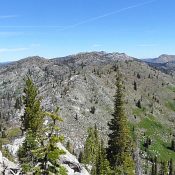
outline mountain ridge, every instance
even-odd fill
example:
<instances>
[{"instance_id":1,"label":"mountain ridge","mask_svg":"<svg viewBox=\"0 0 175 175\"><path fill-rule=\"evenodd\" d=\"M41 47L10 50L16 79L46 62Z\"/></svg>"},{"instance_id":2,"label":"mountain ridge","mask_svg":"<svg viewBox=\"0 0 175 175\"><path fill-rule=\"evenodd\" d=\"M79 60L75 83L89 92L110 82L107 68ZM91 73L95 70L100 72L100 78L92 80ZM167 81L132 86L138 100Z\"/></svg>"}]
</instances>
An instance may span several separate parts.
<instances>
[{"instance_id":1,"label":"mountain ridge","mask_svg":"<svg viewBox=\"0 0 175 175\"><path fill-rule=\"evenodd\" d=\"M148 59L144 59L145 62L154 63L163 63L174 62L175 60L175 55L161 54L163 55L158 56L160 57Z\"/></svg>"},{"instance_id":2,"label":"mountain ridge","mask_svg":"<svg viewBox=\"0 0 175 175\"><path fill-rule=\"evenodd\" d=\"M40 97L42 97L42 107L48 111L53 111L58 106L61 108L60 115L63 119L63 123L60 126L61 132L65 137L65 142L70 141L76 153L83 149L85 140L87 136L87 129L96 124L98 131L107 144L108 126L108 122L112 116L114 105L116 70L119 68L123 78L125 99L124 97L125 111L126 115L130 123L130 127L134 129L137 133L138 141L141 148L147 137L154 140L148 151L154 156L158 154L161 159L167 161L175 157L175 153L165 146L170 144L174 131L175 111L174 96L175 90L175 77L165 73L151 65L141 60L130 57L124 54L114 54L99 52L91 52L72 55L62 58L46 59L38 57L29 57L4 67L0 67L0 113L2 126L6 128L13 128L20 127L20 117L24 111L24 107L22 104L22 97L24 85L24 79L26 75L30 75L39 90ZM143 160L146 159L144 150L142 149L140 154Z\"/></svg>"}]
</instances>

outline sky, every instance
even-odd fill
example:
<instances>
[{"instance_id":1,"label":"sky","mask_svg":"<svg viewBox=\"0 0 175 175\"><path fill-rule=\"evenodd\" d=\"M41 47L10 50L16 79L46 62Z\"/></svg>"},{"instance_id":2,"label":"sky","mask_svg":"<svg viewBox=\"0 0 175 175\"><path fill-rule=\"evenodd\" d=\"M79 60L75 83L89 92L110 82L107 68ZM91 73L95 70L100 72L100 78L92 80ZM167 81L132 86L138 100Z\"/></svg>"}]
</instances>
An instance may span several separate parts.
<instances>
[{"instance_id":1,"label":"sky","mask_svg":"<svg viewBox=\"0 0 175 175\"><path fill-rule=\"evenodd\" d=\"M5 62L17 60L30 56L34 56L36 55L47 58L51 58L64 56L81 52L97 51L116 52L126 53L137 58L152 58L157 57L162 54L175 54L175 9L175 0L0 0L0 62Z\"/></svg>"}]
</instances>

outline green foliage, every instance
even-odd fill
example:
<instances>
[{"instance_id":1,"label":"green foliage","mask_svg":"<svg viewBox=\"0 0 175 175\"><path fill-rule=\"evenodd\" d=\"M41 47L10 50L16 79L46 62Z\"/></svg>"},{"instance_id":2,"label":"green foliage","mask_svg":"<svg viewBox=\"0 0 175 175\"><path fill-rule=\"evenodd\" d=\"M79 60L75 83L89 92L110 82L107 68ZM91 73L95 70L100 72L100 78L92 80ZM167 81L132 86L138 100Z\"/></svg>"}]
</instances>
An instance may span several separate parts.
<instances>
[{"instance_id":1,"label":"green foliage","mask_svg":"<svg viewBox=\"0 0 175 175\"><path fill-rule=\"evenodd\" d=\"M171 175L175 174L174 167L174 163L172 159L170 159L169 164L169 175Z\"/></svg>"},{"instance_id":2,"label":"green foliage","mask_svg":"<svg viewBox=\"0 0 175 175\"><path fill-rule=\"evenodd\" d=\"M99 143L98 155L97 153L95 168L96 172L95 174L100 175L104 175L108 174L109 175L111 173L110 164L109 166L109 161L107 159L106 151L104 147L103 141L102 140L100 145Z\"/></svg>"},{"instance_id":3,"label":"green foliage","mask_svg":"<svg viewBox=\"0 0 175 175\"><path fill-rule=\"evenodd\" d=\"M167 88L173 92L175 92L175 86L168 86Z\"/></svg>"},{"instance_id":4,"label":"green foliage","mask_svg":"<svg viewBox=\"0 0 175 175\"><path fill-rule=\"evenodd\" d=\"M146 149L143 146L147 138L151 139L151 144L146 151L147 151L149 157L153 157L157 156L159 162L160 161L168 161L172 158L174 161L175 159L175 152L169 148L171 148L171 141L172 139L171 132L170 128L166 127L156 120L154 116L151 115L147 117L141 120L142 121L138 124L138 128L143 129L145 130L144 134L142 137L142 145L141 149L144 150Z\"/></svg>"},{"instance_id":5,"label":"green foliage","mask_svg":"<svg viewBox=\"0 0 175 175\"><path fill-rule=\"evenodd\" d=\"M35 164L37 160L35 156L33 155L32 150L36 149L38 146L37 142L35 138L35 136L31 130L30 130L26 133L26 137L22 145L19 149L18 151L18 155L19 161L23 168L23 170L25 173L32 169L32 168Z\"/></svg>"},{"instance_id":6,"label":"green foliage","mask_svg":"<svg viewBox=\"0 0 175 175\"><path fill-rule=\"evenodd\" d=\"M165 161L161 163L160 172L159 171L160 175L168 175L168 163Z\"/></svg>"},{"instance_id":7,"label":"green foliage","mask_svg":"<svg viewBox=\"0 0 175 175\"><path fill-rule=\"evenodd\" d=\"M131 138L129 129L127 119L125 115L123 106L124 106L122 89L123 89L121 78L121 76L118 71L118 73L116 79L116 90L114 106L114 110L113 117L109 123L108 124L110 132L109 137L107 153L108 153L108 159L110 163L111 168L115 171L117 171L117 173L122 174L134 175L134 170L135 170L134 166L134 162L132 158L133 148L132 138Z\"/></svg>"},{"instance_id":8,"label":"green foliage","mask_svg":"<svg viewBox=\"0 0 175 175\"><path fill-rule=\"evenodd\" d=\"M174 152L175 150L175 142L174 138L171 142L171 148Z\"/></svg>"},{"instance_id":9,"label":"green foliage","mask_svg":"<svg viewBox=\"0 0 175 175\"><path fill-rule=\"evenodd\" d=\"M8 129L7 134L7 138L9 139L13 139L20 136L21 135L21 131L19 127L14 127L16 128L12 128Z\"/></svg>"},{"instance_id":10,"label":"green foliage","mask_svg":"<svg viewBox=\"0 0 175 175\"><path fill-rule=\"evenodd\" d=\"M71 141L67 141L66 145L66 149L72 154L73 152L73 148L71 143L69 142Z\"/></svg>"},{"instance_id":11,"label":"green foliage","mask_svg":"<svg viewBox=\"0 0 175 175\"><path fill-rule=\"evenodd\" d=\"M60 166L59 170L58 175L67 175L67 171L64 167Z\"/></svg>"},{"instance_id":12,"label":"green foliage","mask_svg":"<svg viewBox=\"0 0 175 175\"><path fill-rule=\"evenodd\" d=\"M98 129L97 131L97 127L96 124L94 128L89 128L88 131L88 136L85 143L84 149L84 153L80 153L79 157L80 161L81 163L81 161L86 164L90 164L92 167L91 174L94 175L104 175L108 174L109 175L111 172L109 163L107 159L106 150L104 147L103 141L102 140L100 144Z\"/></svg>"},{"instance_id":13,"label":"green foliage","mask_svg":"<svg viewBox=\"0 0 175 175\"><path fill-rule=\"evenodd\" d=\"M24 89L24 100L25 110L24 114L21 119L22 121L22 131L26 131L26 137L22 145L19 149L18 154L19 161L21 164L22 169L24 173L32 172L36 175L42 175L40 174L47 175L52 174L67 175L66 170L60 166L58 160L60 155L64 154L64 151L58 148L57 143L62 142L63 140L63 136L58 136L59 128L56 123L62 121L61 117L57 115L59 108L53 113L49 112L45 112L41 109L40 104L40 99L37 98L38 94L38 91L31 78L27 77L26 81L26 85ZM45 126L43 122L45 117L49 118L50 123Z\"/></svg>"},{"instance_id":14,"label":"green foliage","mask_svg":"<svg viewBox=\"0 0 175 175\"><path fill-rule=\"evenodd\" d=\"M88 136L85 143L83 156L83 160L82 162L86 164L89 164L94 165L96 160L96 157L98 149L99 142L97 130L93 128L89 128L88 131Z\"/></svg>"},{"instance_id":15,"label":"green foliage","mask_svg":"<svg viewBox=\"0 0 175 175\"><path fill-rule=\"evenodd\" d=\"M2 145L5 145L10 143L10 140L7 138L0 138L0 144L2 149Z\"/></svg>"},{"instance_id":16,"label":"green foliage","mask_svg":"<svg viewBox=\"0 0 175 175\"><path fill-rule=\"evenodd\" d=\"M26 131L29 129L31 129L33 133L37 132L42 125L43 121L43 115L42 110L40 106L40 98L38 98L38 90L37 88L30 77L28 75L25 81L25 86L24 91L25 95L23 97L23 102L25 106L25 110L24 114L21 118L22 124L22 128L21 126L22 131Z\"/></svg>"},{"instance_id":17,"label":"green foliage","mask_svg":"<svg viewBox=\"0 0 175 175\"><path fill-rule=\"evenodd\" d=\"M80 151L78 159L78 160L81 164L83 160L83 153L84 152Z\"/></svg>"},{"instance_id":18,"label":"green foliage","mask_svg":"<svg viewBox=\"0 0 175 175\"><path fill-rule=\"evenodd\" d=\"M1 151L2 151L3 156L7 158L11 161L14 161L14 158L6 147L2 147Z\"/></svg>"},{"instance_id":19,"label":"green foliage","mask_svg":"<svg viewBox=\"0 0 175 175\"><path fill-rule=\"evenodd\" d=\"M43 127L37 134L36 136L36 140L39 145L37 149L33 150L32 151L33 155L37 158L37 162L39 163L39 167L38 167L37 171L43 174L47 174L52 173L56 174L57 173L60 171L59 168L60 166L58 162L59 156L65 153L64 151L58 148L57 143L62 142L64 138L62 137L64 136L60 136L56 133L58 133L59 129L56 125L58 121L62 121L62 119L57 115L58 111L58 108L54 113L46 112L43 114L51 119L51 120L49 124L44 126Z\"/></svg>"},{"instance_id":20,"label":"green foliage","mask_svg":"<svg viewBox=\"0 0 175 175\"><path fill-rule=\"evenodd\" d=\"M165 105L167 108L173 111L175 111L175 101L174 100L172 101L170 100L166 102Z\"/></svg>"},{"instance_id":21,"label":"green foliage","mask_svg":"<svg viewBox=\"0 0 175 175\"><path fill-rule=\"evenodd\" d=\"M139 116L143 115L143 113L147 110L143 107L141 108L134 108L133 111L133 115Z\"/></svg>"},{"instance_id":22,"label":"green foliage","mask_svg":"<svg viewBox=\"0 0 175 175\"><path fill-rule=\"evenodd\" d=\"M157 157L155 157L152 162L152 164L151 175L157 175L158 174L158 170L157 166L158 162L157 161Z\"/></svg>"}]
</instances>

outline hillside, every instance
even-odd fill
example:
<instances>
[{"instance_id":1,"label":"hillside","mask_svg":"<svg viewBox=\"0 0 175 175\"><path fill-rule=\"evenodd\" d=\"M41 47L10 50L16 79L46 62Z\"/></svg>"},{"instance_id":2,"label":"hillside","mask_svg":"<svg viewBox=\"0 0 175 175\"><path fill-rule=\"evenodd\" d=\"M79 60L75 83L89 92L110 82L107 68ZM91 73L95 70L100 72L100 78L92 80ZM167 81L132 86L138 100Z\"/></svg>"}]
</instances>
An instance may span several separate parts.
<instances>
[{"instance_id":1,"label":"hillside","mask_svg":"<svg viewBox=\"0 0 175 175\"><path fill-rule=\"evenodd\" d=\"M55 58L50 60L39 57L31 57L0 67L0 102L1 120L3 120L3 125L11 128L19 126L19 117L24 109L19 109L21 102L21 96L24 85L24 77L29 73L39 88L40 93L43 98L42 103L43 107L48 110L53 110L58 105L61 109L61 115L64 121L61 128L65 136L66 140L70 140L77 152L82 147L87 135L87 128L96 124L102 136L106 139L108 131L107 123L110 120L113 109L113 104L115 89L115 81L116 67L118 66L122 73L125 86L125 102L126 112L132 128L134 127L137 134L138 140L140 140L140 148L143 148L142 144L148 136L153 142L149 149L150 155L156 155L162 160L168 160L175 157L175 152L171 151L169 148L174 131L175 111L175 104L174 100L175 94L175 77L164 73L151 67L146 63L140 61L125 54L116 53L94 52L82 53L61 58Z\"/></svg>"}]
</instances>

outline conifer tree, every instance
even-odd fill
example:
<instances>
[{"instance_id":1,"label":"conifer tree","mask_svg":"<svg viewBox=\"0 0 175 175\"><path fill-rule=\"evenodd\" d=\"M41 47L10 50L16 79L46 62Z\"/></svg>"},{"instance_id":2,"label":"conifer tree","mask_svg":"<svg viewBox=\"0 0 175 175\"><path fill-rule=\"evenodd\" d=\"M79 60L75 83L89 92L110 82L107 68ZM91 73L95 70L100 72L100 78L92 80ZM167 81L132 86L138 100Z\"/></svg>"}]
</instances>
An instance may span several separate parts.
<instances>
[{"instance_id":1,"label":"conifer tree","mask_svg":"<svg viewBox=\"0 0 175 175\"><path fill-rule=\"evenodd\" d=\"M175 150L175 142L174 138L171 142L171 148L174 152Z\"/></svg>"},{"instance_id":2,"label":"conifer tree","mask_svg":"<svg viewBox=\"0 0 175 175\"><path fill-rule=\"evenodd\" d=\"M96 169L95 167L96 171L96 174L99 175L104 175L108 174L109 175L111 172L109 162L107 159L106 150L105 151L103 140L101 140L101 144L99 144L98 155L97 153L96 162Z\"/></svg>"},{"instance_id":3,"label":"conifer tree","mask_svg":"<svg viewBox=\"0 0 175 175\"><path fill-rule=\"evenodd\" d=\"M30 171L37 161L32 152L32 150L37 149L37 143L35 139L35 137L31 130L28 130L27 134L26 132L26 137L21 147L19 148L18 153L18 158L22 168L23 172L26 173Z\"/></svg>"},{"instance_id":4,"label":"conifer tree","mask_svg":"<svg viewBox=\"0 0 175 175\"><path fill-rule=\"evenodd\" d=\"M38 94L38 91L31 78L27 77L26 84L24 91L25 93L24 98L25 112L22 118L22 125L23 131L26 131L26 137L23 143L18 152L19 161L22 165L22 169L24 173L31 172L36 175L45 175L54 174L65 175L67 174L65 169L59 165L58 160L60 155L64 153L64 151L58 148L57 143L62 141L64 137L58 135L59 128L57 126L57 122L63 120L57 115L59 108L53 113L42 111L40 104L40 99L37 98ZM45 126L43 121L45 117L50 117L50 123Z\"/></svg>"},{"instance_id":5,"label":"conifer tree","mask_svg":"<svg viewBox=\"0 0 175 175\"><path fill-rule=\"evenodd\" d=\"M22 132L26 131L29 129L34 133L42 126L43 120L43 116L41 110L40 104L41 99L38 96L38 89L35 85L32 80L28 75L25 81L25 86L24 91L23 102L25 107L25 111L23 116L21 117L22 127L21 125Z\"/></svg>"},{"instance_id":6,"label":"conifer tree","mask_svg":"<svg viewBox=\"0 0 175 175\"><path fill-rule=\"evenodd\" d=\"M92 164L90 165L94 166L96 160L96 156L98 151L99 141L97 140L98 136L97 130L93 128L88 128L88 136L85 143L83 157L83 163L88 164Z\"/></svg>"},{"instance_id":7,"label":"conifer tree","mask_svg":"<svg viewBox=\"0 0 175 175\"><path fill-rule=\"evenodd\" d=\"M168 175L168 167L167 162L162 162L161 164L160 171L160 175Z\"/></svg>"},{"instance_id":8,"label":"conifer tree","mask_svg":"<svg viewBox=\"0 0 175 175\"><path fill-rule=\"evenodd\" d=\"M83 157L83 152L81 150L78 157L78 161L81 163L82 163Z\"/></svg>"},{"instance_id":9,"label":"conifer tree","mask_svg":"<svg viewBox=\"0 0 175 175\"><path fill-rule=\"evenodd\" d=\"M23 101L25 108L24 114L25 115L21 116L21 129L23 134L24 130L26 132L26 136L24 141L22 145L19 149L18 154L19 162L21 163L23 171L26 172L30 170L34 165L35 163L35 159L31 151L37 148L36 138L36 134L40 127L41 128L43 124L43 113L40 106L40 99L36 96L38 96L38 90L37 88L30 77L28 75L26 79L25 78L25 83L24 92Z\"/></svg>"},{"instance_id":10,"label":"conifer tree","mask_svg":"<svg viewBox=\"0 0 175 175\"><path fill-rule=\"evenodd\" d=\"M72 145L69 140L68 140L66 144L66 148L72 155L73 153L73 149Z\"/></svg>"},{"instance_id":11,"label":"conifer tree","mask_svg":"<svg viewBox=\"0 0 175 175\"><path fill-rule=\"evenodd\" d=\"M54 113L46 112L43 114L51 119L51 120L49 124L44 126L43 127L37 134L36 139L37 143L39 143L38 148L34 150L32 150L32 152L37 159L37 161L39 165L38 167L33 169L35 174L39 174L48 175L52 173L55 174L60 174L60 167L63 172L63 167L60 166L58 160L60 156L61 155L65 153L65 152L58 147L57 143L62 142L64 138L63 137L58 135L59 130L60 130L58 126L57 127L57 122L61 122L62 121L61 117L57 115L59 108L57 108L57 109ZM64 173L66 173L65 170Z\"/></svg>"},{"instance_id":12,"label":"conifer tree","mask_svg":"<svg viewBox=\"0 0 175 175\"><path fill-rule=\"evenodd\" d=\"M174 166L173 161L174 160L170 159L169 166L169 175L174 175L175 174L174 170Z\"/></svg>"},{"instance_id":13,"label":"conifer tree","mask_svg":"<svg viewBox=\"0 0 175 175\"><path fill-rule=\"evenodd\" d=\"M153 160L152 164L151 175L157 175L158 171L157 173L157 158L156 156Z\"/></svg>"},{"instance_id":14,"label":"conifer tree","mask_svg":"<svg viewBox=\"0 0 175 175\"><path fill-rule=\"evenodd\" d=\"M137 91L137 84L135 80L134 83L134 90Z\"/></svg>"},{"instance_id":15,"label":"conifer tree","mask_svg":"<svg viewBox=\"0 0 175 175\"><path fill-rule=\"evenodd\" d=\"M108 124L110 132L108 136L109 137L108 144L107 152L108 156L108 160L109 160L112 170L116 171L116 175L118 172L118 174L135 175L134 170L135 170L134 166L134 162L132 157L133 151L133 147L132 140L130 135L130 131L128 126L127 119L124 112L124 108L123 95L122 91L123 89L121 77L121 75L118 70L117 72L116 81L116 91L114 105L114 110L113 117L109 123Z\"/></svg>"}]
</instances>

